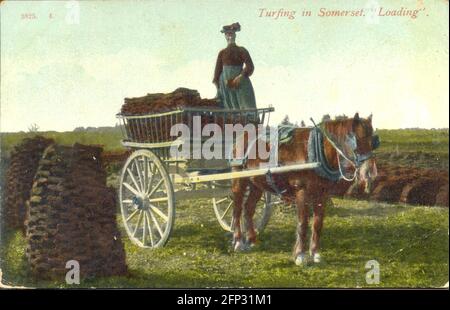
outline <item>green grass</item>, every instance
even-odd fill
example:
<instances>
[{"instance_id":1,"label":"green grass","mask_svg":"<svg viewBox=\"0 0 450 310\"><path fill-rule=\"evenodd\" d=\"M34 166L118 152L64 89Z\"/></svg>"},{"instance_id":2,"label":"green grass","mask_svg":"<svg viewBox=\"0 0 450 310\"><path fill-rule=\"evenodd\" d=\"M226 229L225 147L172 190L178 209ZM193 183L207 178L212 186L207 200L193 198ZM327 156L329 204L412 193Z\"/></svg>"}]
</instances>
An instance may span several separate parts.
<instances>
[{"instance_id":1,"label":"green grass","mask_svg":"<svg viewBox=\"0 0 450 310\"><path fill-rule=\"evenodd\" d=\"M195 200L177 203L177 216L172 236L164 248L152 250L138 248L127 239L122 229L130 274L126 277L102 278L82 281L81 287L292 287L440 287L448 281L448 224L449 216L448 209L385 204L370 202L334 199L334 206L328 206L322 238L322 252L324 263L298 268L291 259L296 223L294 210L282 212L276 209L259 244L251 253L234 253L230 251L231 236L222 230L214 217L212 207L208 200ZM3 266L4 279L17 285L44 287L67 287L61 282L37 282L28 277L27 264L24 255L25 240L20 232L10 232L6 236L3 248L4 259ZM380 263L381 281L379 285L367 285L365 279L365 263L373 258Z\"/></svg>"},{"instance_id":2,"label":"green grass","mask_svg":"<svg viewBox=\"0 0 450 310\"><path fill-rule=\"evenodd\" d=\"M377 163L382 164L389 164L412 167L429 168L449 170L449 155L448 151L449 139L449 133L448 129L429 130L421 129L399 129L397 130L376 130L380 137L381 143L380 148L375 152L377 156Z\"/></svg>"},{"instance_id":3,"label":"green grass","mask_svg":"<svg viewBox=\"0 0 450 310\"><path fill-rule=\"evenodd\" d=\"M380 137L381 143L379 151L382 152L421 152L444 153L448 154L449 136L449 130L447 129L430 130L422 129L406 129L388 130L382 129L377 131Z\"/></svg>"},{"instance_id":4,"label":"green grass","mask_svg":"<svg viewBox=\"0 0 450 310\"><path fill-rule=\"evenodd\" d=\"M425 129L402 129L392 130L380 129L376 131L380 136L381 141L380 152L391 152L395 151L404 152L431 152L448 153L449 133L448 129L429 130ZM39 132L38 134L54 139L59 143L69 145L75 142L86 144L101 144L108 150L118 150L122 149L120 142L121 136L120 128L111 128L107 130L74 132ZM6 152L10 151L13 146L20 142L23 138L35 135L35 133L16 132L18 133L0 133L2 150Z\"/></svg>"},{"instance_id":5,"label":"green grass","mask_svg":"<svg viewBox=\"0 0 450 310\"><path fill-rule=\"evenodd\" d=\"M83 144L92 144L103 145L105 150L110 151L123 150L121 143L122 136L121 135L120 129L110 129L103 131L95 131L91 132L87 131L77 132L59 132L51 131L47 132L31 133L20 132L14 133L0 133L0 145L2 152L8 154L14 146L20 143L24 138L31 137L37 134L45 137L54 139L58 143L64 145L73 145L75 142Z\"/></svg>"}]
</instances>

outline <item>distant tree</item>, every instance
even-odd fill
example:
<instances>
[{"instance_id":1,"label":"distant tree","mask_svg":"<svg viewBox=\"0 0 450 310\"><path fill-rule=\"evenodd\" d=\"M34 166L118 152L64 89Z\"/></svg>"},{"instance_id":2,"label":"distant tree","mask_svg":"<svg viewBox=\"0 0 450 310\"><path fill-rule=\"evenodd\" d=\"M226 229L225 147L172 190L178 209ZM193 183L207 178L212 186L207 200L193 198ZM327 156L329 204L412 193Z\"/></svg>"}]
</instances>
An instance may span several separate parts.
<instances>
[{"instance_id":1,"label":"distant tree","mask_svg":"<svg viewBox=\"0 0 450 310\"><path fill-rule=\"evenodd\" d=\"M294 124L290 122L289 117L290 116L286 115L285 116L281 122L280 125L285 126L294 126Z\"/></svg>"},{"instance_id":2,"label":"distant tree","mask_svg":"<svg viewBox=\"0 0 450 310\"><path fill-rule=\"evenodd\" d=\"M344 114L340 115L338 115L334 118L337 120L344 120L349 118Z\"/></svg>"},{"instance_id":3,"label":"distant tree","mask_svg":"<svg viewBox=\"0 0 450 310\"><path fill-rule=\"evenodd\" d=\"M39 126L35 123L31 124L28 128L28 131L32 133L35 133L39 131Z\"/></svg>"},{"instance_id":4,"label":"distant tree","mask_svg":"<svg viewBox=\"0 0 450 310\"><path fill-rule=\"evenodd\" d=\"M306 127L306 125L304 121L302 119L300 126L302 127Z\"/></svg>"},{"instance_id":5,"label":"distant tree","mask_svg":"<svg viewBox=\"0 0 450 310\"><path fill-rule=\"evenodd\" d=\"M322 121L323 122L331 120L331 118L329 114L325 114L324 116L323 114Z\"/></svg>"}]
</instances>

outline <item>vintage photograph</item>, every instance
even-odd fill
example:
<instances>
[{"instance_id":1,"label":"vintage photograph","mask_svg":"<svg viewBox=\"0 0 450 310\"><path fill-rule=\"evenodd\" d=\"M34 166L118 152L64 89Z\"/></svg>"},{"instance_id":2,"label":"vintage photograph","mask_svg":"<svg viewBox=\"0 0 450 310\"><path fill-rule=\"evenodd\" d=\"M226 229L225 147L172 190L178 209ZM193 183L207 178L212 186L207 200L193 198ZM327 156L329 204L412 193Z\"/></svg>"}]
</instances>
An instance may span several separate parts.
<instances>
[{"instance_id":1,"label":"vintage photograph","mask_svg":"<svg viewBox=\"0 0 450 310\"><path fill-rule=\"evenodd\" d=\"M0 288L305 288L377 289L382 288L448 288L449 235L449 0L303 0L214 1L198 0L21 1L5 0L0 1L1 24L0 39ZM181 294L176 303L208 306L215 301ZM245 304L271 304L271 295L245 295ZM225 303L244 303L243 297Z\"/></svg>"}]
</instances>

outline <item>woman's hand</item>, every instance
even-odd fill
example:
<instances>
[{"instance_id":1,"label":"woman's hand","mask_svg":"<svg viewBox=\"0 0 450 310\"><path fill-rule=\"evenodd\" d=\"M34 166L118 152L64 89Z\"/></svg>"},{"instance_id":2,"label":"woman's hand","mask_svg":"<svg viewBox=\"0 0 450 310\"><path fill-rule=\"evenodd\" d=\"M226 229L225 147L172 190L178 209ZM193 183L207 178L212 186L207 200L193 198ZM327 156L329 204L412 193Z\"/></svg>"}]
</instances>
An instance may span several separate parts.
<instances>
[{"instance_id":1,"label":"woman's hand","mask_svg":"<svg viewBox=\"0 0 450 310\"><path fill-rule=\"evenodd\" d=\"M227 86L230 88L234 88L234 89L239 87L242 77L243 77L242 74L239 74L238 76L233 79L228 80Z\"/></svg>"}]
</instances>

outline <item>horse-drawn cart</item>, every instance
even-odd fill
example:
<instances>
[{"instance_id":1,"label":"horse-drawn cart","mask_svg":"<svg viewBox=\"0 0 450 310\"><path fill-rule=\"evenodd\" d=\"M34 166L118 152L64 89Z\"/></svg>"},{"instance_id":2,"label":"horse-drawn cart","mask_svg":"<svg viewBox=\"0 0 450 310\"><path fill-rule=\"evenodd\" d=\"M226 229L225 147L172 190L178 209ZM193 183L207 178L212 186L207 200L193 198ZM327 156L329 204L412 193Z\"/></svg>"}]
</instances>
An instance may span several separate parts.
<instances>
[{"instance_id":1,"label":"horse-drawn cart","mask_svg":"<svg viewBox=\"0 0 450 310\"><path fill-rule=\"evenodd\" d=\"M167 242L174 224L176 201L195 198L210 198L217 218L222 228L227 231L232 231L232 220L233 202L231 192L231 179L249 177L263 174L316 168L318 163L312 163L238 171L232 171L230 161L218 161L203 159L193 160L184 156L173 156L171 148L182 145L187 142L184 138L170 135L171 127L176 124L185 124L190 130L195 126L192 121L197 115L203 124L218 124L223 128L223 124L245 124L252 123L268 126L270 112L275 109L269 108L246 110L229 110L210 108L185 108L163 113L142 115L130 115L118 114L117 116L121 123L123 137L122 144L133 151L126 161L121 173L119 193L120 206L125 228L131 240L140 247L151 248L161 247ZM273 203L271 194L266 192L257 207L255 216L256 230L261 233L269 220ZM207 139L203 138L200 143L201 146Z\"/></svg>"}]
</instances>

